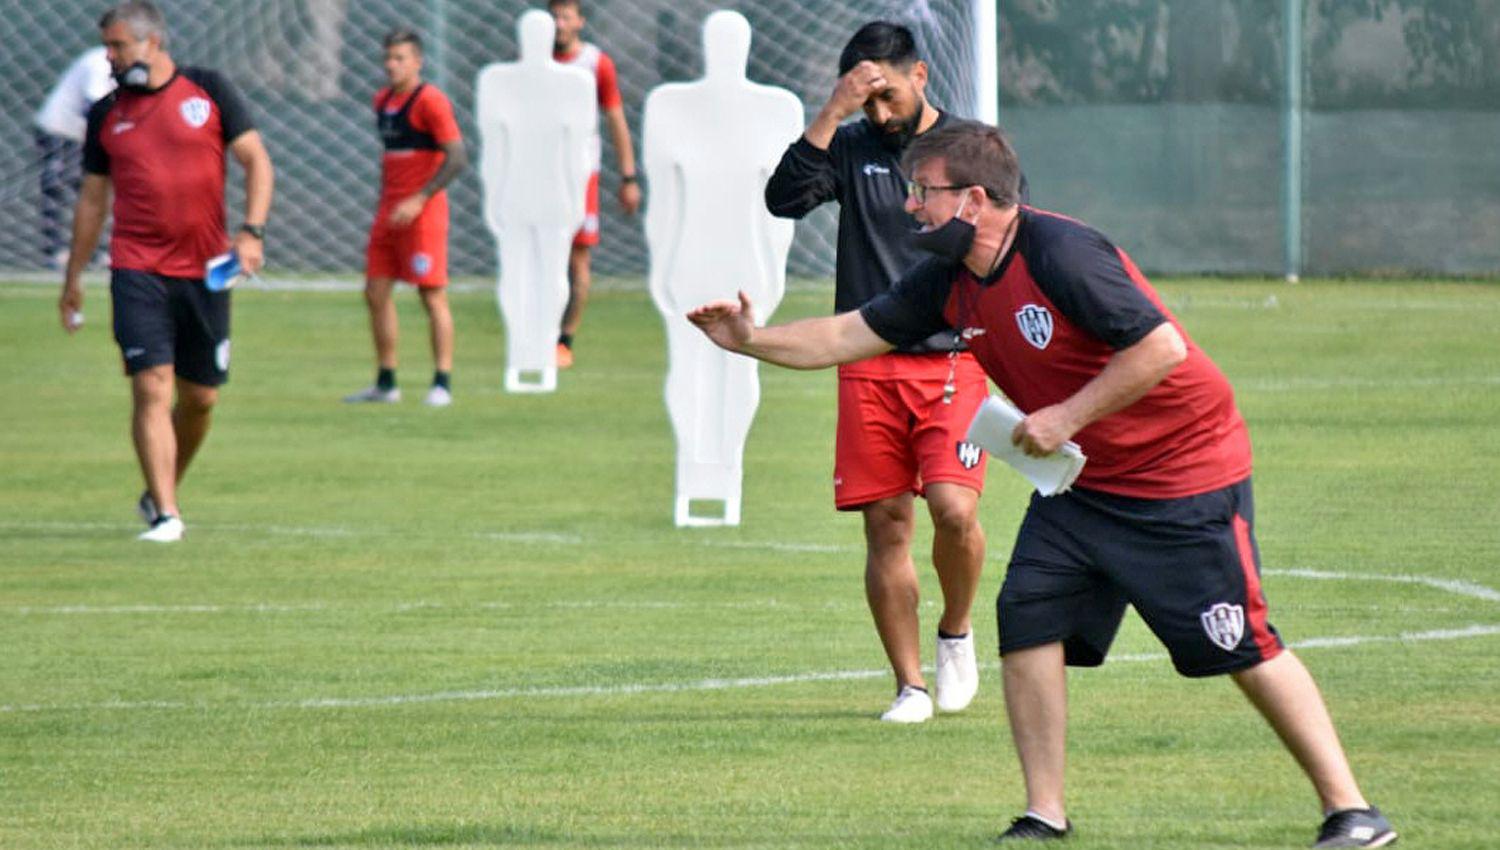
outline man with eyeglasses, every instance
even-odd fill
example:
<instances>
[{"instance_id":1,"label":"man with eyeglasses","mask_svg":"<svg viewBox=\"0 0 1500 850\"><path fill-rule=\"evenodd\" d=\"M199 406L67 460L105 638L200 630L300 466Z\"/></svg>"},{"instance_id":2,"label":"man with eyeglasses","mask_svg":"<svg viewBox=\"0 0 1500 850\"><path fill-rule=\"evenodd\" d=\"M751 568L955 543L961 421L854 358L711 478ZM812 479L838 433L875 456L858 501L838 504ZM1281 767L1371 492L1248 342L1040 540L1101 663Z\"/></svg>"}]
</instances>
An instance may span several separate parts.
<instances>
[{"instance_id":1,"label":"man with eyeglasses","mask_svg":"<svg viewBox=\"0 0 1500 850\"><path fill-rule=\"evenodd\" d=\"M1072 831L1063 801L1067 704L1066 667L1102 665L1129 604L1167 648L1176 671L1187 677L1229 676L1275 731L1315 788L1325 816L1314 847L1383 847L1397 840L1394 828L1361 794L1317 684L1269 622L1255 537L1249 435L1227 378L1181 327L1128 255L1087 224L1021 204L1017 155L996 128L969 122L954 122L913 142L903 160L915 188L906 205L923 226L918 243L934 256L856 312L756 328L748 298L704 304L687 315L716 345L781 365L809 369L866 359L956 325L985 371L1026 416L1013 430L1011 442L1031 457L1047 456L1072 439L1089 458L1071 491L1050 497L1032 494L996 605L1006 708L1025 783L1027 808L1000 837L1002 841L1062 839Z\"/></svg>"},{"instance_id":2,"label":"man with eyeglasses","mask_svg":"<svg viewBox=\"0 0 1500 850\"><path fill-rule=\"evenodd\" d=\"M885 354L839 367L839 408L833 481L836 508L862 512L866 542L865 588L875 625L894 673L897 695L881 720L913 724L931 718L934 707L920 664L918 581L910 550L914 527L914 495L925 496L934 527L932 560L945 598L936 643L936 705L941 711L961 711L973 699L979 685L970 617L983 562L985 539L976 514L986 466L984 452L965 441L966 428L987 392L984 373L950 327ZM910 141L950 121L924 98L929 68L918 56L912 33L903 26L878 20L860 27L840 54L838 84L823 109L783 157L765 189L767 208L778 217L800 218L830 200L840 203L834 311L847 314L886 291L923 257L910 239L915 223L905 210L906 184L898 160ZM839 125L863 109L865 120Z\"/></svg>"}]
</instances>

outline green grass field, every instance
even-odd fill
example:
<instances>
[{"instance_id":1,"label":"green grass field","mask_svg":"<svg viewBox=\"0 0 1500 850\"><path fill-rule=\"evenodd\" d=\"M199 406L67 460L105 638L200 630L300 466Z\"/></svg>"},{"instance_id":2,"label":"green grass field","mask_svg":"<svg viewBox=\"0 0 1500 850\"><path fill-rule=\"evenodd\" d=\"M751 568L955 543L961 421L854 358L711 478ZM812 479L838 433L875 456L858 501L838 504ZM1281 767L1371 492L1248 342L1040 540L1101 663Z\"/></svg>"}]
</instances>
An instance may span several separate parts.
<instances>
[{"instance_id":1,"label":"green grass field","mask_svg":"<svg viewBox=\"0 0 1500 850\"><path fill-rule=\"evenodd\" d=\"M834 375L761 369L763 398L747 450L743 526L677 530L671 523L673 441L662 401L664 333L648 297L626 287L596 295L578 347L579 364L550 397L500 394L503 338L491 293L455 293L458 346L454 408L435 412L416 403L429 369L423 320L409 292L402 299L405 404L351 409L337 400L370 379L367 331L358 293L247 291L236 296L233 370L209 442L181 493L190 536L175 547L137 543L133 502L142 487L128 440L128 400L100 286L90 288L86 329L69 339L56 327L54 286L0 283L0 848L305 848L466 847L983 848L1019 809L1024 799L992 657L973 708L912 729L876 722L893 689L862 596L860 523L830 508ZM1500 836L1500 287L1436 282L1263 282L1164 281L1168 304L1234 381L1256 445L1258 525L1273 620L1320 680L1367 794L1388 811L1410 848L1495 848ZM1070 806L1079 848L1301 847L1311 842L1320 812L1297 768L1228 681L1178 679L1147 630L1132 616L1105 667L1071 676ZM996 637L992 609L1026 491L1018 476L994 466L982 507L991 550L975 624L987 656ZM830 293L807 288L790 293L777 318L823 313ZM937 581L924 565L924 632L935 630Z\"/></svg>"}]
</instances>

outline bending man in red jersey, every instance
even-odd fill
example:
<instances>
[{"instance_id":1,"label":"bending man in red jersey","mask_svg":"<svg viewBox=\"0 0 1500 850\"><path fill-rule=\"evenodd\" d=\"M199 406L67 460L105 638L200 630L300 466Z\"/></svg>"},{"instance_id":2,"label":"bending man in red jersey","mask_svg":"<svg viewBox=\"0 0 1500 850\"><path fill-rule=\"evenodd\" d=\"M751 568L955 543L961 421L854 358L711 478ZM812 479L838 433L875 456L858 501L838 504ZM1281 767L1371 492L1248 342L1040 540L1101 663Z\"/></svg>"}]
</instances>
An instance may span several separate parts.
<instances>
[{"instance_id":1,"label":"bending man in red jersey","mask_svg":"<svg viewBox=\"0 0 1500 850\"><path fill-rule=\"evenodd\" d=\"M75 210L71 248L59 303L62 324L71 333L79 327L84 294L79 277L98 243L112 192L114 227L110 246L113 328L133 390L132 437L147 487L136 507L149 526L139 539L172 543L184 535L176 488L208 433L219 386L227 380L230 355L230 293L205 288L205 262L232 248L246 274L259 272L274 180L272 164L243 100L225 78L213 70L177 66L165 49L166 21L154 4L139 0L116 4L99 19L102 42L119 88L90 109L84 145L83 178ZM245 179L244 219L232 242L225 233L225 151L244 167Z\"/></svg>"},{"instance_id":2,"label":"bending man in red jersey","mask_svg":"<svg viewBox=\"0 0 1500 850\"><path fill-rule=\"evenodd\" d=\"M933 256L857 311L761 329L753 325L748 299L703 305L687 316L719 346L781 365L813 369L873 356L947 327L958 327L987 374L1027 414L1011 437L1027 454L1043 457L1074 439L1089 458L1072 491L1050 498L1034 494L1018 533L997 609L1006 706L1026 785L1027 809L1000 838L1004 840L1063 838L1071 829L1063 804L1067 665L1101 665L1128 604L1135 607L1184 676L1229 675L1275 730L1314 785L1326 816L1315 847L1384 846L1397 834L1359 790L1316 683L1269 623L1254 535L1250 440L1226 376L1190 339L1128 256L1086 224L1019 204L1019 160L998 129L960 122L919 136L905 152L902 169L910 178L907 208L923 226L916 239Z\"/></svg>"},{"instance_id":3,"label":"bending man in red jersey","mask_svg":"<svg viewBox=\"0 0 1500 850\"><path fill-rule=\"evenodd\" d=\"M467 166L467 155L449 100L434 86L421 80L422 41L414 31L398 27L384 37L384 67L389 83L374 96L374 109L384 151L380 200L368 241L365 296L369 311L378 369L374 385L344 398L346 402L397 402L401 395L396 383L398 320L392 296L397 279L416 285L429 318L434 377L423 403L441 408L451 404L451 374L453 355L453 325L446 291L449 209L445 187Z\"/></svg>"},{"instance_id":4,"label":"bending man in red jersey","mask_svg":"<svg viewBox=\"0 0 1500 850\"><path fill-rule=\"evenodd\" d=\"M640 206L641 197L632 144L617 81L615 65L611 58L597 46L580 39L585 22L580 0L549 0L548 7L556 26L554 57L556 61L582 68L596 77L599 110L608 127L617 158L621 180L617 199L626 215L633 215ZM572 344L581 322L591 283L591 250L600 241L599 170L603 152L597 134L594 139L594 171L587 188L585 221L573 240L569 263L570 296L564 312L557 350L557 367L569 368L573 361Z\"/></svg>"}]
</instances>

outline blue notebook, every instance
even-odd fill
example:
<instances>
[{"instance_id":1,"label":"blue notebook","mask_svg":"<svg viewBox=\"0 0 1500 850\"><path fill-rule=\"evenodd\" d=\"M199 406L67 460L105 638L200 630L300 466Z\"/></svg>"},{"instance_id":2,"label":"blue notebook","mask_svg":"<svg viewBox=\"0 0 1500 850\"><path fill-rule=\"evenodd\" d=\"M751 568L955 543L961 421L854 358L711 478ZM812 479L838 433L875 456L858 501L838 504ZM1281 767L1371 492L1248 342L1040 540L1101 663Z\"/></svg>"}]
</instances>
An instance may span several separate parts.
<instances>
[{"instance_id":1,"label":"blue notebook","mask_svg":"<svg viewBox=\"0 0 1500 850\"><path fill-rule=\"evenodd\" d=\"M237 255L232 251L212 258L205 265L205 285L208 290L216 292L231 289L246 276L243 272Z\"/></svg>"}]
</instances>

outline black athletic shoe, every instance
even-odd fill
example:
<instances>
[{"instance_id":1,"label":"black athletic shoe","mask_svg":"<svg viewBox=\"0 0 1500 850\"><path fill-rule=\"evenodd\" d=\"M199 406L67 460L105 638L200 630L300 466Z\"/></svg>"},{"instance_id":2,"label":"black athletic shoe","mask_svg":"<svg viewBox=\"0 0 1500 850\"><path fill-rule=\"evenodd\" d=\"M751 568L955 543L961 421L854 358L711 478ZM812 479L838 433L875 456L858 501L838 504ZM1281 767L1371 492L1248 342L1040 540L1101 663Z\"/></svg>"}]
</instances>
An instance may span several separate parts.
<instances>
[{"instance_id":1,"label":"black athletic shoe","mask_svg":"<svg viewBox=\"0 0 1500 850\"><path fill-rule=\"evenodd\" d=\"M1360 847L1369 848L1384 847L1394 843L1398 836L1388 821L1376 807L1365 809L1349 809L1337 811L1327 816L1320 829L1314 848Z\"/></svg>"},{"instance_id":2,"label":"black athletic shoe","mask_svg":"<svg viewBox=\"0 0 1500 850\"><path fill-rule=\"evenodd\" d=\"M1054 840L1066 838L1072 831L1071 821L1067 822L1064 829L1060 830L1030 815L1024 815L1013 820L1010 827L1004 832L1000 834L997 840L1002 842L1016 840Z\"/></svg>"}]
</instances>

